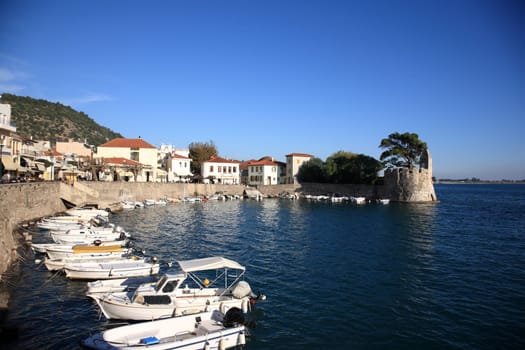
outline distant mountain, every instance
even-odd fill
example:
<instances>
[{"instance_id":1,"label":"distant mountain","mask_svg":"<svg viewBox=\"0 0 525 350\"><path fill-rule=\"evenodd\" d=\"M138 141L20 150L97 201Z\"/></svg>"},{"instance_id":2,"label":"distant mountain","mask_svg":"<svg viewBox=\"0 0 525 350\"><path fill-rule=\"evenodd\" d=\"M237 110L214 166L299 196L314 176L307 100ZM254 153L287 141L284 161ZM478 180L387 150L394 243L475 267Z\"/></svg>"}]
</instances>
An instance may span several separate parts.
<instances>
[{"instance_id":1,"label":"distant mountain","mask_svg":"<svg viewBox=\"0 0 525 350\"><path fill-rule=\"evenodd\" d=\"M123 137L120 134L98 124L86 114L75 110L70 107L40 99L36 99L29 97L23 97L5 93L1 97L1 102L6 103L11 105L11 122L14 123L17 129L17 134L28 137L32 137L35 140L47 140L54 144L57 141L67 142L70 139L80 142L85 142L97 146L117 137Z\"/></svg>"}]
</instances>

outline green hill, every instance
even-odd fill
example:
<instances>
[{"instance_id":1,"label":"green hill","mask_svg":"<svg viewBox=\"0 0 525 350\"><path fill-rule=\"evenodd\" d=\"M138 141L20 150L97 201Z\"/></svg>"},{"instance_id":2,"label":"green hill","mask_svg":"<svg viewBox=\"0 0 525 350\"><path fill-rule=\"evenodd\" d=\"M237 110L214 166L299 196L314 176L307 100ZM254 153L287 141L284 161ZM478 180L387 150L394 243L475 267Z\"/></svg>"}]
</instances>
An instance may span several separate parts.
<instances>
[{"instance_id":1,"label":"green hill","mask_svg":"<svg viewBox=\"0 0 525 350\"><path fill-rule=\"evenodd\" d=\"M6 103L11 105L11 122L14 123L17 129L17 134L28 137L32 137L35 140L45 140L49 141L53 144L57 141L67 142L70 139L81 142L85 141L89 144L97 146L117 137L122 137L120 134L98 124L86 114L75 110L70 107L40 99L36 99L29 97L23 97L5 93L1 98L1 103Z\"/></svg>"}]
</instances>

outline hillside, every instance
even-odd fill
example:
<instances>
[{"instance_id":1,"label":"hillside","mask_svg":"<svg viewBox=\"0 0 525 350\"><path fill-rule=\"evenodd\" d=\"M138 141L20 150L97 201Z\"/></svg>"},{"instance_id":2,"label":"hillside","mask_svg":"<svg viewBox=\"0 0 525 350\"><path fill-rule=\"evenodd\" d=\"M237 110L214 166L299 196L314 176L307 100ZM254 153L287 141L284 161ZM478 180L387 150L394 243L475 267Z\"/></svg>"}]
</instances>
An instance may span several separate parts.
<instances>
[{"instance_id":1,"label":"hillside","mask_svg":"<svg viewBox=\"0 0 525 350\"><path fill-rule=\"evenodd\" d=\"M81 142L87 141L87 143L97 146L117 137L122 137L120 134L98 124L86 114L75 110L70 107L40 99L36 99L29 97L23 97L5 93L1 98L1 103L7 103L11 105L11 122L14 123L17 129L17 134L39 140L47 140L53 143L57 141L67 141L70 139Z\"/></svg>"}]
</instances>

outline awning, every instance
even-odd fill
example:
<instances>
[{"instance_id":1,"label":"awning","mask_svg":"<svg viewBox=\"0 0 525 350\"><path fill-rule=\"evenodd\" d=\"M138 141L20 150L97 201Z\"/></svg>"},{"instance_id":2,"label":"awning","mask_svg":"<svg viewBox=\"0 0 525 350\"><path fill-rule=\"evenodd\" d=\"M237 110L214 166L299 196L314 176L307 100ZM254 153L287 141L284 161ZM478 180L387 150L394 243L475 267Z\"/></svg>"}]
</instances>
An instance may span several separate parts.
<instances>
[{"instance_id":1,"label":"awning","mask_svg":"<svg viewBox=\"0 0 525 350\"><path fill-rule=\"evenodd\" d=\"M195 259L191 260L179 261L178 263L181 268L183 272L191 272L208 270L229 268L232 269L236 269L244 271L245 267L234 261L223 257L208 257L210 258Z\"/></svg>"},{"instance_id":2,"label":"awning","mask_svg":"<svg viewBox=\"0 0 525 350\"><path fill-rule=\"evenodd\" d=\"M27 171L27 168L20 166L20 164L14 162L11 156L3 156L2 154L1 160L5 170L10 171L23 171L21 172Z\"/></svg>"}]
</instances>

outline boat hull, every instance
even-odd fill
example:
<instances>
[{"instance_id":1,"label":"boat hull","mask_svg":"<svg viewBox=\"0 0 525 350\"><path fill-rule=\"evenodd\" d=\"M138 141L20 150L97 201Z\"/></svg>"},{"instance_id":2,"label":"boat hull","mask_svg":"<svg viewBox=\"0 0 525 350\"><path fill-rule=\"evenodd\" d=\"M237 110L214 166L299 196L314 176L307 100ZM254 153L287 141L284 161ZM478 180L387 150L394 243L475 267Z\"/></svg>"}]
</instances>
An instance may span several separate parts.
<instances>
[{"instance_id":1,"label":"boat hull","mask_svg":"<svg viewBox=\"0 0 525 350\"><path fill-rule=\"evenodd\" d=\"M249 298L238 299L229 297L225 298L213 297L194 298L174 297L171 303L167 304L154 304L135 301L131 302L125 295L102 295L100 296L90 296L95 300L106 319L141 320L153 320L171 317L188 315L207 311L215 309L225 312L234 307L247 311L249 303Z\"/></svg>"},{"instance_id":2,"label":"boat hull","mask_svg":"<svg viewBox=\"0 0 525 350\"><path fill-rule=\"evenodd\" d=\"M133 264L123 267L110 267L106 268L102 266L85 266L74 264L66 264L63 268L68 278L73 279L91 280L104 279L115 279L131 277L137 277L155 275L159 273L160 267L158 264L139 264L133 265ZM102 263L97 265L103 265Z\"/></svg>"}]
</instances>

